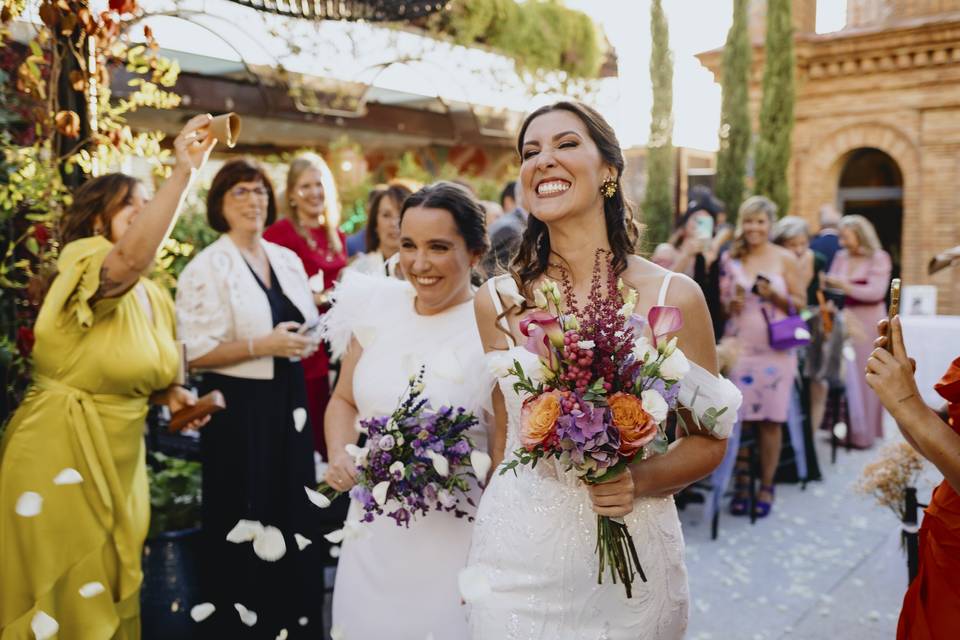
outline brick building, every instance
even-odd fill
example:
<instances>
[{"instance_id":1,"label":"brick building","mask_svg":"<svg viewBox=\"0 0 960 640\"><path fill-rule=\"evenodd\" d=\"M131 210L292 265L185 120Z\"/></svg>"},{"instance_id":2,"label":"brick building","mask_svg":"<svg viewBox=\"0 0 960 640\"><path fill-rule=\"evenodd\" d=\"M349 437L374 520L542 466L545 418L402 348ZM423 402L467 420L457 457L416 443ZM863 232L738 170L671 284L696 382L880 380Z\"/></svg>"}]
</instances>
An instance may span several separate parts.
<instances>
[{"instance_id":1,"label":"brick building","mask_svg":"<svg viewBox=\"0 0 960 640\"><path fill-rule=\"evenodd\" d=\"M935 284L938 289L938 313L960 314L960 278L949 270L931 277L926 274L927 261L937 252L960 243L960 53L960 0L848 0L847 23L842 31L816 35L816 0L793 0L797 70L797 95L790 176L793 212L815 223L820 204L834 202L845 213L861 213L873 221L905 284ZM750 100L755 123L760 105L766 0L752 1L750 27L754 45ZM720 79L720 50L701 53L698 59Z\"/></svg>"}]
</instances>

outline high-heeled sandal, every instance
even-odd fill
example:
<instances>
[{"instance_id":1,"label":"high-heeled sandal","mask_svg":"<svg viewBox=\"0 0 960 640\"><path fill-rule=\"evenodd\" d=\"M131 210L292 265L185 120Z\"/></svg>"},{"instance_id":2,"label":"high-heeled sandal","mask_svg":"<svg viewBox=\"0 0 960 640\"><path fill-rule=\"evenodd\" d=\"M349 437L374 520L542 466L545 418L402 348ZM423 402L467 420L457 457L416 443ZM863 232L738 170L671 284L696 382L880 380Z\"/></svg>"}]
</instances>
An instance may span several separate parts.
<instances>
[{"instance_id":1,"label":"high-heeled sandal","mask_svg":"<svg viewBox=\"0 0 960 640\"><path fill-rule=\"evenodd\" d=\"M760 492L766 492L770 494L770 500L768 501L757 499L754 510L755 517L760 518L765 518L771 513L775 494L775 485L760 485Z\"/></svg>"},{"instance_id":2,"label":"high-heeled sandal","mask_svg":"<svg viewBox=\"0 0 960 640\"><path fill-rule=\"evenodd\" d=\"M735 477L734 491L735 495L731 501L729 507L731 515L736 516L744 516L748 514L750 501L748 493L749 491L749 472L746 470L737 470L737 474Z\"/></svg>"}]
</instances>

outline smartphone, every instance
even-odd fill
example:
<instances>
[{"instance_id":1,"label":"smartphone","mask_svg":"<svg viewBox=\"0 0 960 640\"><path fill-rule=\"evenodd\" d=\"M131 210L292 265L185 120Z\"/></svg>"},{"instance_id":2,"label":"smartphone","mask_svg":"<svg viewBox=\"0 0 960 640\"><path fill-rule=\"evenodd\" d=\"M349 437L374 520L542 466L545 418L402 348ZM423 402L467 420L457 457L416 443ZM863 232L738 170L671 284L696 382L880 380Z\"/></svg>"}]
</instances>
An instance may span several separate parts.
<instances>
[{"instance_id":1,"label":"smartphone","mask_svg":"<svg viewBox=\"0 0 960 640\"><path fill-rule=\"evenodd\" d=\"M900 313L901 281L899 278L895 278L891 281L890 292L890 304L888 310L888 322L886 334L887 340L885 348L892 353L893 349L892 340L892 319Z\"/></svg>"},{"instance_id":2,"label":"smartphone","mask_svg":"<svg viewBox=\"0 0 960 640\"><path fill-rule=\"evenodd\" d=\"M758 275L754 284L751 291L754 295L759 295L758 283L762 281L769 284L770 280L768 278L762 275Z\"/></svg>"},{"instance_id":3,"label":"smartphone","mask_svg":"<svg viewBox=\"0 0 960 640\"><path fill-rule=\"evenodd\" d=\"M714 229L714 219L708 215L702 215L695 220L695 235L697 239L704 240L708 240L712 238Z\"/></svg>"}]
</instances>

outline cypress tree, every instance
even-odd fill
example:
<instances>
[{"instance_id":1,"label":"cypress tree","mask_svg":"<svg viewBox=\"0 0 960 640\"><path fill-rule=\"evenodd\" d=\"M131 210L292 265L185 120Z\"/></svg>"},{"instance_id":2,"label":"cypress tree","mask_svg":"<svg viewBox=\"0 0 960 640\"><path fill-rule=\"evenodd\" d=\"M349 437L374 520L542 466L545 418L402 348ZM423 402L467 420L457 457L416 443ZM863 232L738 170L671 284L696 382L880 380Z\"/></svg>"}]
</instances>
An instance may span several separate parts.
<instances>
[{"instance_id":1,"label":"cypress tree","mask_svg":"<svg viewBox=\"0 0 960 640\"><path fill-rule=\"evenodd\" d=\"M748 0L733 0L733 23L728 33L722 56L722 105L717 170L716 195L725 202L729 221L735 222L739 206L744 198L746 165L752 135L748 104L748 95L751 60L751 45L748 32L747 7Z\"/></svg>"},{"instance_id":2,"label":"cypress tree","mask_svg":"<svg viewBox=\"0 0 960 640\"><path fill-rule=\"evenodd\" d=\"M795 93L794 82L794 57L791 0L768 0L764 71L762 89L763 93L760 115L760 133L756 151L756 193L770 197L778 206L780 215L785 215L789 212L790 196L787 174L790 156Z\"/></svg>"},{"instance_id":3,"label":"cypress tree","mask_svg":"<svg viewBox=\"0 0 960 640\"><path fill-rule=\"evenodd\" d=\"M651 24L652 46L650 62L650 71L653 93L650 135L647 147L647 182L643 208L647 242L651 245L665 241L670 234L674 218L673 179L674 170L673 163L672 130L673 126L672 105L673 59L669 46L668 24L660 0L654 0L651 4Z\"/></svg>"}]
</instances>

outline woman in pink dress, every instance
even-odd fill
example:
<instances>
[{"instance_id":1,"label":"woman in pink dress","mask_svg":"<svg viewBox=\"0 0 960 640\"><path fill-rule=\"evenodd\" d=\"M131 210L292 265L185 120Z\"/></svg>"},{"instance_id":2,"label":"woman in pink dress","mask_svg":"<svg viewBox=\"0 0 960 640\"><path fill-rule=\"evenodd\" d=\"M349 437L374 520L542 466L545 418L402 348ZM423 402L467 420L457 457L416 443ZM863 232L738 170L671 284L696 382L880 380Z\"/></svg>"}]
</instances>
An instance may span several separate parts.
<instances>
[{"instance_id":1,"label":"woman in pink dress","mask_svg":"<svg viewBox=\"0 0 960 640\"><path fill-rule=\"evenodd\" d=\"M291 162L287 177L286 190L279 200L284 217L264 231L264 239L292 250L301 259L318 307L322 313L328 292L347 263L344 234L338 229L340 218L339 198L331 171L320 156L308 153L300 155ZM315 450L327 459L323 422L323 417L329 398L329 360L325 350L321 349L303 361L307 392L308 412L313 432Z\"/></svg>"},{"instance_id":2,"label":"woman in pink dress","mask_svg":"<svg viewBox=\"0 0 960 640\"><path fill-rule=\"evenodd\" d=\"M843 216L839 226L840 241L843 248L837 253L823 282L825 288L841 290L845 295L845 309L856 319L859 329L854 332L855 363L846 363L849 375L845 376L848 402L861 402L863 408L852 407L850 411L850 439L853 446L864 448L872 446L875 438L883 438L881 402L879 398L868 390L862 375L873 348L871 330L886 314L885 298L891 279L891 258L882 249L874 227L866 218L858 215Z\"/></svg>"},{"instance_id":3,"label":"woman in pink dress","mask_svg":"<svg viewBox=\"0 0 960 640\"><path fill-rule=\"evenodd\" d=\"M770 347L766 316L772 321L781 319L806 299L797 259L790 251L771 242L770 235L777 209L773 202L762 196L754 196L745 201L739 210L739 223L733 246L723 261L722 297L729 316L725 336L735 338L739 344L739 358L728 376L744 396L739 415L745 433L752 430L759 439L761 485L754 510L758 517L766 517L771 510L774 497L774 477L779 460L782 442L782 425L786 422L797 366L797 356L793 350L778 351ZM748 487L743 469L738 469L736 494L731 504L731 513L744 516L748 510Z\"/></svg>"}]
</instances>

